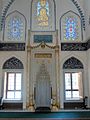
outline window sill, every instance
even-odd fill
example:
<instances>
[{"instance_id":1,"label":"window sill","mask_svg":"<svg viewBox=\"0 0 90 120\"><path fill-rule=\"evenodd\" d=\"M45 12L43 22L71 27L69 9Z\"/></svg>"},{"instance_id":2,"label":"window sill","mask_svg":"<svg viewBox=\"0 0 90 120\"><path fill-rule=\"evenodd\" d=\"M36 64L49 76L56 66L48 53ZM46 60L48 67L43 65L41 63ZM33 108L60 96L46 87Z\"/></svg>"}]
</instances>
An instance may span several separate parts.
<instances>
[{"instance_id":1,"label":"window sill","mask_svg":"<svg viewBox=\"0 0 90 120\"><path fill-rule=\"evenodd\" d=\"M64 104L64 108L67 109L77 109L75 108L80 109L81 108L82 110L83 106L83 101L65 101Z\"/></svg>"},{"instance_id":2,"label":"window sill","mask_svg":"<svg viewBox=\"0 0 90 120\"><path fill-rule=\"evenodd\" d=\"M3 99L3 102L6 103L22 103L24 101L20 100L13 100Z\"/></svg>"},{"instance_id":3,"label":"window sill","mask_svg":"<svg viewBox=\"0 0 90 120\"><path fill-rule=\"evenodd\" d=\"M79 99L81 100L65 100L64 103L77 103L75 102L79 103L77 102L83 102L83 99Z\"/></svg>"}]
</instances>

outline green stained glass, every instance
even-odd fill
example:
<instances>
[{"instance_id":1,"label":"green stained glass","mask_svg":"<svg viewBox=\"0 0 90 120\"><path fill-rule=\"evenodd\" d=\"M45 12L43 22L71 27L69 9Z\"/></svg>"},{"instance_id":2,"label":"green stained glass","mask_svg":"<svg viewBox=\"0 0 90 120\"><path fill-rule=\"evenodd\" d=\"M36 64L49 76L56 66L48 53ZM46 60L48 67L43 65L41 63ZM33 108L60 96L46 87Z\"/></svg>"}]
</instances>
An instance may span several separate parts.
<instances>
[{"instance_id":1,"label":"green stained glass","mask_svg":"<svg viewBox=\"0 0 90 120\"><path fill-rule=\"evenodd\" d=\"M34 35L34 43L39 43L43 42L48 43L52 43L53 41L53 36L51 35Z\"/></svg>"}]
</instances>

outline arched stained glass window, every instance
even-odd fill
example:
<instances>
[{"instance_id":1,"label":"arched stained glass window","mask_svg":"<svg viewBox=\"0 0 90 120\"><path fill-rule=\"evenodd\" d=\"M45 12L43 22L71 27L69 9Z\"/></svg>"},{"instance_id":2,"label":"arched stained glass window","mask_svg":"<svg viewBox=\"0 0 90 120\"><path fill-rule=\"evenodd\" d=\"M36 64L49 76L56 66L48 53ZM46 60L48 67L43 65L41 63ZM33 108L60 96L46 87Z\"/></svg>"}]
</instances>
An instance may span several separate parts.
<instances>
[{"instance_id":1,"label":"arched stained glass window","mask_svg":"<svg viewBox=\"0 0 90 120\"><path fill-rule=\"evenodd\" d=\"M33 31L41 31L39 32L43 31L45 32L48 31L55 31L56 29L56 8L55 10L56 7L55 0L31 0L31 16L30 27L32 28L29 28Z\"/></svg>"},{"instance_id":2,"label":"arched stained glass window","mask_svg":"<svg viewBox=\"0 0 90 120\"><path fill-rule=\"evenodd\" d=\"M37 4L37 17L38 25L41 26L48 26L49 12L49 5L48 1L44 0L39 0Z\"/></svg>"},{"instance_id":3,"label":"arched stained glass window","mask_svg":"<svg viewBox=\"0 0 90 120\"><path fill-rule=\"evenodd\" d=\"M78 21L76 17L72 16L67 16L66 18L65 16L65 20L64 31L64 40L77 40L79 36L79 30Z\"/></svg>"},{"instance_id":4,"label":"arched stained glass window","mask_svg":"<svg viewBox=\"0 0 90 120\"><path fill-rule=\"evenodd\" d=\"M23 30L24 26L23 22L20 17L16 16L13 17L12 16L8 22L8 39L13 40L21 40L23 36Z\"/></svg>"}]
</instances>

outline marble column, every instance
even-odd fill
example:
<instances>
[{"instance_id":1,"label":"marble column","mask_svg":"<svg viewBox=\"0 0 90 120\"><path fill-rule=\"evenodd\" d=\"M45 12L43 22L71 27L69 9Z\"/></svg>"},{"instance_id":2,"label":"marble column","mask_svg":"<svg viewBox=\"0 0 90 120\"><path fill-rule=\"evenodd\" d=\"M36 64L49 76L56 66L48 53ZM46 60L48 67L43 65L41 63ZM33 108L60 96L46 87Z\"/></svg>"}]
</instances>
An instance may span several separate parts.
<instances>
[{"instance_id":1,"label":"marble column","mask_svg":"<svg viewBox=\"0 0 90 120\"><path fill-rule=\"evenodd\" d=\"M28 39L27 52L27 64L26 62L27 66L27 83L26 81L27 87L27 91L26 95L27 93L26 99L27 97L26 102L26 108L30 110L30 111L34 111L33 97L32 89L31 84L32 84L31 77L31 49L32 49L30 45L30 31L28 31Z\"/></svg>"},{"instance_id":2,"label":"marble column","mask_svg":"<svg viewBox=\"0 0 90 120\"><path fill-rule=\"evenodd\" d=\"M56 93L57 91L56 96L56 104L59 109L60 107L60 69L59 56L59 46L57 45L55 50L56 62Z\"/></svg>"}]
</instances>

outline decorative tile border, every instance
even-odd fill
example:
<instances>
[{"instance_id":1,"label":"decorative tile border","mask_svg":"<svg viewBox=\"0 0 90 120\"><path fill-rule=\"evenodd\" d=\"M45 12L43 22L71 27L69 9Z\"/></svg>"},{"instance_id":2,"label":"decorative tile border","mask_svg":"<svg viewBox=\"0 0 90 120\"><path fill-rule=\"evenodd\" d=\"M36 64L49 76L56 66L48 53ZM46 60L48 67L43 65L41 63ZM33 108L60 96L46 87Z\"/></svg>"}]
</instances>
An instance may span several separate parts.
<instances>
[{"instance_id":1,"label":"decorative tile border","mask_svg":"<svg viewBox=\"0 0 90 120\"><path fill-rule=\"evenodd\" d=\"M0 43L0 51L25 51L25 43Z\"/></svg>"},{"instance_id":2,"label":"decorative tile border","mask_svg":"<svg viewBox=\"0 0 90 120\"><path fill-rule=\"evenodd\" d=\"M90 48L90 46L88 46L88 43L61 43L61 49L62 51L85 51L88 50ZM88 47L87 46L88 46Z\"/></svg>"},{"instance_id":3,"label":"decorative tile border","mask_svg":"<svg viewBox=\"0 0 90 120\"><path fill-rule=\"evenodd\" d=\"M86 43L61 43L61 51L88 51L86 50L90 49L90 40ZM0 43L0 51L25 51L25 43Z\"/></svg>"},{"instance_id":4,"label":"decorative tile border","mask_svg":"<svg viewBox=\"0 0 90 120\"><path fill-rule=\"evenodd\" d=\"M8 4L5 6L3 11L2 12L1 24L0 22L1 25L1 30L3 27L5 18L8 11L10 7L15 0L9 0Z\"/></svg>"},{"instance_id":5,"label":"decorative tile border","mask_svg":"<svg viewBox=\"0 0 90 120\"><path fill-rule=\"evenodd\" d=\"M86 50L90 49L90 40L89 40L85 43L61 43L61 51L88 51ZM25 43L0 43L0 51L25 51Z\"/></svg>"},{"instance_id":6,"label":"decorative tile border","mask_svg":"<svg viewBox=\"0 0 90 120\"><path fill-rule=\"evenodd\" d=\"M85 17L83 11L80 6L78 2L78 0L71 0L76 7L78 11L79 12L81 17L82 23L84 29L85 31Z\"/></svg>"},{"instance_id":7,"label":"decorative tile border","mask_svg":"<svg viewBox=\"0 0 90 120\"><path fill-rule=\"evenodd\" d=\"M88 51L86 50L90 49L90 40L89 40L85 43L61 43L61 51Z\"/></svg>"}]
</instances>

